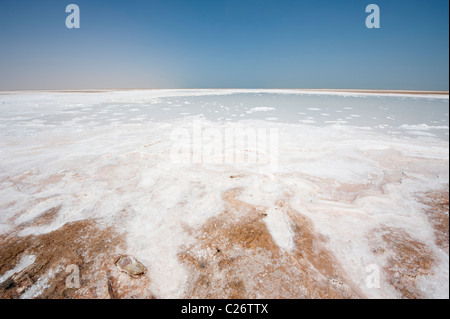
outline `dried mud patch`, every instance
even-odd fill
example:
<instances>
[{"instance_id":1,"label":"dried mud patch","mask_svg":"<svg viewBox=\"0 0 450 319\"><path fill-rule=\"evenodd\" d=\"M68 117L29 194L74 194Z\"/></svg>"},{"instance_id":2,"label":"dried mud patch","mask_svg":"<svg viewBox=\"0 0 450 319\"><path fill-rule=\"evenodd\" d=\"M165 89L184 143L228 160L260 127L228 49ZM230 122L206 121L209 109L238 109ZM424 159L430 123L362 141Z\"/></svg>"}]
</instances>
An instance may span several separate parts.
<instances>
[{"instance_id":1,"label":"dried mud patch","mask_svg":"<svg viewBox=\"0 0 450 319\"><path fill-rule=\"evenodd\" d=\"M239 190L232 190L223 195L228 208L220 215L212 218L199 229L195 231L197 243L187 248L178 256L189 268L191 274L187 294L191 298L351 298L364 297L346 276L333 256L324 246L324 239L315 233L311 222L283 202L278 203L277 208L282 209L290 217L295 246L292 250L287 251L278 247L271 235L264 220L267 215L267 208L253 206L238 200Z\"/></svg>"},{"instance_id":2,"label":"dried mud patch","mask_svg":"<svg viewBox=\"0 0 450 319\"><path fill-rule=\"evenodd\" d=\"M438 261L431 243L425 243L415 238L410 234L400 228L381 227L372 231L370 241L373 253L385 261L383 267L383 273L388 284L392 285L402 298L411 299L427 298L417 285L418 281L423 277L432 277L435 273L435 266ZM448 214L449 206L449 194L448 187L444 189L417 195L419 200L425 205L424 213L426 214L431 225L434 229L436 239L435 243L440 248L448 255L449 247L449 219Z\"/></svg>"},{"instance_id":3,"label":"dried mud patch","mask_svg":"<svg viewBox=\"0 0 450 319\"><path fill-rule=\"evenodd\" d=\"M33 264L17 273L13 274L0 285L0 298L59 298L154 298L147 288L149 284L149 278L145 276L135 279L119 271L114 264L125 250L125 246L121 235L112 228L100 228L93 220L84 220L66 224L62 227L50 233L36 236L19 237L14 233L8 235L0 236L0 277L15 268L23 256L36 256ZM67 278L73 274L73 269L66 271L70 265L75 265L79 270L79 288L74 287L70 288L66 284ZM55 212L49 212L50 218Z\"/></svg>"},{"instance_id":4,"label":"dried mud patch","mask_svg":"<svg viewBox=\"0 0 450 319\"><path fill-rule=\"evenodd\" d=\"M431 249L428 245L413 238L403 230L394 228L382 228L377 230L371 235L379 239L373 246L372 253L383 256L386 262L383 268L384 274L388 283L394 287L403 298L410 299L426 298L415 284L420 276L429 276L433 275L433 265L435 262L435 258Z\"/></svg>"},{"instance_id":5,"label":"dried mud patch","mask_svg":"<svg viewBox=\"0 0 450 319\"><path fill-rule=\"evenodd\" d=\"M436 244L448 254L449 252L449 191L448 186L446 189L425 194L422 198L422 202L427 205L426 214L435 231L436 240Z\"/></svg>"}]
</instances>

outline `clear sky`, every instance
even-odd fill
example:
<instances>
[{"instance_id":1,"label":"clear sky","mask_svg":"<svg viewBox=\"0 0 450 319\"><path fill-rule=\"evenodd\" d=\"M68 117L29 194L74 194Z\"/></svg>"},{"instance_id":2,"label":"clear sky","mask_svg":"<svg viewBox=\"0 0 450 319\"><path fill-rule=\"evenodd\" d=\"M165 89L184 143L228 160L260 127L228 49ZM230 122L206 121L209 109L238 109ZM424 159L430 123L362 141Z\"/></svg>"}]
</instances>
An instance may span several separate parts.
<instances>
[{"instance_id":1,"label":"clear sky","mask_svg":"<svg viewBox=\"0 0 450 319\"><path fill-rule=\"evenodd\" d=\"M0 0L0 90L29 89L150 88L337 88L449 90L449 0L204 0ZM376 3L381 8L381 29L366 29L366 5ZM72 3L77 4L81 11L81 29L67 29L65 7Z\"/></svg>"}]
</instances>

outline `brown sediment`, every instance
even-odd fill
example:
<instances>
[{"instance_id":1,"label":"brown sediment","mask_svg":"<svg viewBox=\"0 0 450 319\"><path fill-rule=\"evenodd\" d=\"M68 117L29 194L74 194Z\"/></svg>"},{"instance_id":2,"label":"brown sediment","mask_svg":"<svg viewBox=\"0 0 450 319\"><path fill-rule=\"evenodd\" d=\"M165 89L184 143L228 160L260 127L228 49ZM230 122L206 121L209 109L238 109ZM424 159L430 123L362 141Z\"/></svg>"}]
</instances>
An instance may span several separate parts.
<instances>
[{"instance_id":1,"label":"brown sediment","mask_svg":"<svg viewBox=\"0 0 450 319\"><path fill-rule=\"evenodd\" d=\"M199 229L188 229L197 240L192 246L180 248L179 257L190 273L185 297L190 298L364 298L365 296L347 276L337 260L326 247L326 240L316 232L310 220L291 208L287 202L279 201L275 208L288 217L293 235L294 247L290 250L281 250L272 237L265 223L269 208L252 205L239 200L239 189L231 189L223 197L227 209L219 215L211 218ZM18 226L16 232L0 236L0 277L17 265L24 255L33 255L37 258L32 265L6 279L0 286L0 298L18 298L40 283L42 278L50 278L40 293L32 296L38 298L155 298L150 290L151 278L145 274L136 279L122 272L115 264L119 257L124 255L126 249L123 236L113 228L101 228L92 219L70 223L48 234L21 237L16 234L23 228L48 224L55 220L61 207L55 206L34 219ZM384 260L383 269L384 282L394 287L403 298L424 298L416 284L418 277L433 275L434 256L431 248L400 229L386 228L375 229L369 240L373 254ZM448 253L448 189L427 194L424 200L429 208L426 212L436 232L436 243ZM66 267L70 265L77 265L80 270L80 288L67 288L66 283L67 276ZM353 185L341 185L343 193L352 193L356 191Z\"/></svg>"},{"instance_id":2,"label":"brown sediment","mask_svg":"<svg viewBox=\"0 0 450 319\"><path fill-rule=\"evenodd\" d=\"M352 203L359 198L375 192L379 192L382 193L380 189L374 187L370 182L366 183L357 183L353 184L347 183L337 183L330 179L321 179L310 177L306 177L305 180L315 181L319 182L317 184L321 186L320 191L320 197L323 199L336 202L348 204Z\"/></svg>"},{"instance_id":3,"label":"brown sediment","mask_svg":"<svg viewBox=\"0 0 450 319\"><path fill-rule=\"evenodd\" d=\"M422 202L428 206L425 212L427 216L435 231L436 240L436 244L441 248L448 254L449 252L449 189L447 185L447 188L442 190L428 193L422 198Z\"/></svg>"},{"instance_id":4,"label":"brown sediment","mask_svg":"<svg viewBox=\"0 0 450 319\"><path fill-rule=\"evenodd\" d=\"M310 221L281 201L276 208L284 210L291 220L295 246L290 252L280 249L274 241L264 222L267 209L242 202L237 199L238 190L232 190L223 195L228 209L218 216L212 218L197 231L197 243L185 249L179 256L184 263L189 266L191 277L187 296L193 298L353 298L364 297L345 275L335 258L324 246L324 239L316 234Z\"/></svg>"},{"instance_id":5,"label":"brown sediment","mask_svg":"<svg viewBox=\"0 0 450 319\"><path fill-rule=\"evenodd\" d=\"M22 226L40 226L44 225L49 224L55 220L58 214L58 213L61 209L62 205L61 205L54 207L47 210L43 213L35 218L31 221L23 223Z\"/></svg>"},{"instance_id":6,"label":"brown sediment","mask_svg":"<svg viewBox=\"0 0 450 319\"><path fill-rule=\"evenodd\" d=\"M94 221L83 220L67 224L51 233L40 235L33 235L22 237L12 234L0 236L0 276L14 268L24 255L33 255L37 258L32 265L8 278L0 287L0 299L18 298L43 280L49 279L38 294L29 296L33 298L118 298L154 298L148 289L149 283L149 277L143 276L138 279L134 279L121 272L117 268L114 263L125 248L122 236L112 228L99 228ZM69 265L75 265L79 268L80 280L80 288L71 288L66 285L66 281L70 273L65 271ZM54 211L48 211L49 216L53 215Z\"/></svg>"},{"instance_id":7,"label":"brown sediment","mask_svg":"<svg viewBox=\"0 0 450 319\"><path fill-rule=\"evenodd\" d=\"M401 294L402 298L411 299L425 298L416 285L416 280L421 276L428 276L433 275L432 267L435 260L430 247L424 243L413 238L401 229L391 228L382 228L374 231L372 236L381 238L382 239L373 245L372 253L379 255L383 255L387 261L386 265L383 268L387 282L391 285Z\"/></svg>"},{"instance_id":8,"label":"brown sediment","mask_svg":"<svg viewBox=\"0 0 450 319\"><path fill-rule=\"evenodd\" d=\"M431 247L427 244L416 239L401 229L384 227L374 230L369 241L372 245L372 252L379 256L383 256L386 261L386 264L383 269L388 283L392 285L400 294L403 298L412 299L423 298L425 297L416 286L416 280L422 276L429 276L433 275L433 265L435 262L435 257ZM436 239L436 244L448 254L449 250L449 219L448 215L449 203L449 195L448 186L444 189L430 192L418 196L423 203L427 205L425 211L435 231Z\"/></svg>"}]
</instances>

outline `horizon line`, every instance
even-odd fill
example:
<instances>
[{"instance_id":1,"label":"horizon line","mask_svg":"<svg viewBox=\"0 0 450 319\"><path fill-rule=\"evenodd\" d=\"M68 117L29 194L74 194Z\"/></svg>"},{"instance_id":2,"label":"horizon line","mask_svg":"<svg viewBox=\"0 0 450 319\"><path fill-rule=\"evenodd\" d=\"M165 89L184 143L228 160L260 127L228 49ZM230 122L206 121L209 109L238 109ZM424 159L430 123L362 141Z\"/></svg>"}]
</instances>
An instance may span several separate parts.
<instances>
[{"instance_id":1,"label":"horizon line","mask_svg":"<svg viewBox=\"0 0 450 319\"><path fill-rule=\"evenodd\" d=\"M93 89L22 89L0 90L1 93L16 92L36 92L73 93L87 93L119 91L134 91L157 90L256 90L281 90L304 91L341 92L370 93L405 93L418 94L416 93L425 94L438 94L449 95L450 91L448 90L421 90L399 89L355 89L349 88L343 89L321 88L97 88Z\"/></svg>"}]
</instances>

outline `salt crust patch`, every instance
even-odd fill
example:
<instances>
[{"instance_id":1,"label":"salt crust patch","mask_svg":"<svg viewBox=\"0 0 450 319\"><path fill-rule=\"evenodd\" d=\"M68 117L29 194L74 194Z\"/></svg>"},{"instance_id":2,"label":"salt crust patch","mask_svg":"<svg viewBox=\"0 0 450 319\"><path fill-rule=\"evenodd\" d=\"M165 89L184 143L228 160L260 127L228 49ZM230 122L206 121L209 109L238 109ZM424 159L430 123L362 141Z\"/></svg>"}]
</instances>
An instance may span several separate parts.
<instances>
[{"instance_id":1,"label":"salt crust patch","mask_svg":"<svg viewBox=\"0 0 450 319\"><path fill-rule=\"evenodd\" d=\"M256 107L254 108L253 108L247 111L247 113L264 112L273 111L277 110L275 108L271 107Z\"/></svg>"},{"instance_id":2,"label":"salt crust patch","mask_svg":"<svg viewBox=\"0 0 450 319\"><path fill-rule=\"evenodd\" d=\"M401 129L412 130L419 131L438 130L449 130L449 126L430 125L425 124L411 125L406 124L399 127Z\"/></svg>"},{"instance_id":3,"label":"salt crust patch","mask_svg":"<svg viewBox=\"0 0 450 319\"><path fill-rule=\"evenodd\" d=\"M264 219L264 221L272 237L279 247L285 250L290 250L294 248L294 243L293 239L294 235L291 226L291 222L289 218L281 208L275 207L277 208L272 208L266 211L267 215Z\"/></svg>"}]
</instances>

